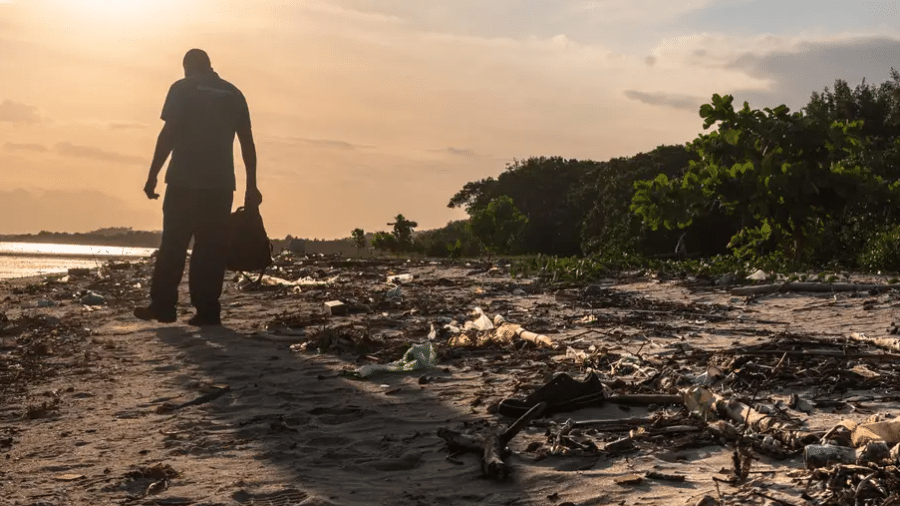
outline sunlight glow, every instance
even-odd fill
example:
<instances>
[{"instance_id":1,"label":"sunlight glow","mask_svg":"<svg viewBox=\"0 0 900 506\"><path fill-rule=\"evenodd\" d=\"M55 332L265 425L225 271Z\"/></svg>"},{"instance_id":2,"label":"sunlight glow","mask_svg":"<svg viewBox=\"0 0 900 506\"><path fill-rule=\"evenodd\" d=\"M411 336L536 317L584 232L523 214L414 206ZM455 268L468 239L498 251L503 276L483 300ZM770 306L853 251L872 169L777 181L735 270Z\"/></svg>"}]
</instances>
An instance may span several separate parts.
<instances>
[{"instance_id":1,"label":"sunlight glow","mask_svg":"<svg viewBox=\"0 0 900 506\"><path fill-rule=\"evenodd\" d=\"M101 25L113 29L146 28L164 26L169 16L184 15L186 10L191 8L192 3L178 0L56 0L55 5L57 12L62 12L74 19L89 25Z\"/></svg>"},{"instance_id":2,"label":"sunlight glow","mask_svg":"<svg viewBox=\"0 0 900 506\"><path fill-rule=\"evenodd\" d=\"M161 0L76 0L71 3L83 9L85 14L89 15L122 20L151 14L154 10L158 10L160 6L172 3Z\"/></svg>"}]
</instances>

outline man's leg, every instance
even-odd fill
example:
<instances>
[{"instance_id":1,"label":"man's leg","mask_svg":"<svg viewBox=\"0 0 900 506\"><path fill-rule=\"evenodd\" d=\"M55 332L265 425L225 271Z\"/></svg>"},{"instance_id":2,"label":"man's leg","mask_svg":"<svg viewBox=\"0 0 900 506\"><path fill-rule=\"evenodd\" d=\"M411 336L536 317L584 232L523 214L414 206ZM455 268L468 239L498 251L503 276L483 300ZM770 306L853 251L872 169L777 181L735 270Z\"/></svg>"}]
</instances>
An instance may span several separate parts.
<instances>
[{"instance_id":1,"label":"man's leg","mask_svg":"<svg viewBox=\"0 0 900 506\"><path fill-rule=\"evenodd\" d=\"M189 278L191 301L198 313L191 323L206 324L219 324L221 307L219 301L222 291L227 262L228 228L233 198L232 191L210 191L199 192L197 216L197 226L194 237L194 245L191 260Z\"/></svg>"},{"instance_id":2,"label":"man's leg","mask_svg":"<svg viewBox=\"0 0 900 506\"><path fill-rule=\"evenodd\" d=\"M151 299L150 310L159 320L174 321L176 314L176 306L178 298L178 286L183 275L187 249L195 227L196 215L193 192L191 190L168 186L165 195L163 207L163 233L154 268L150 293Z\"/></svg>"}]
</instances>

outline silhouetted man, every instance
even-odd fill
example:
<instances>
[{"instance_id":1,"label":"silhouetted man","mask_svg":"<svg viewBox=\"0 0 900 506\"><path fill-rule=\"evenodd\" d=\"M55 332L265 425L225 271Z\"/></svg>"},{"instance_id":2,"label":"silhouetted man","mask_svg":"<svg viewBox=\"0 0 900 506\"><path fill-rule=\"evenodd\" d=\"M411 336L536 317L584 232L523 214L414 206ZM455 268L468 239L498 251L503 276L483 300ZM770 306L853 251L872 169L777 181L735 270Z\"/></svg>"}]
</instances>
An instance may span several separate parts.
<instances>
[{"instance_id":1,"label":"silhouetted man","mask_svg":"<svg viewBox=\"0 0 900 506\"><path fill-rule=\"evenodd\" d=\"M233 149L235 133L239 139L247 177L245 207L257 206L263 201L256 182L256 155L247 103L243 95L236 87L220 78L213 70L208 56L203 50L191 49L185 56L183 62L185 77L171 86L160 117L165 123L159 135L144 192L151 199L157 199L157 177L167 158L171 156L165 180L167 185L163 206L163 234L154 269L150 294L150 306L136 308L133 313L137 318L169 323L177 320L178 286L182 278L189 242L194 239L189 272L190 299L197 312L188 322L193 325L218 325L220 321L220 298L227 261L228 225L235 188Z\"/></svg>"}]
</instances>

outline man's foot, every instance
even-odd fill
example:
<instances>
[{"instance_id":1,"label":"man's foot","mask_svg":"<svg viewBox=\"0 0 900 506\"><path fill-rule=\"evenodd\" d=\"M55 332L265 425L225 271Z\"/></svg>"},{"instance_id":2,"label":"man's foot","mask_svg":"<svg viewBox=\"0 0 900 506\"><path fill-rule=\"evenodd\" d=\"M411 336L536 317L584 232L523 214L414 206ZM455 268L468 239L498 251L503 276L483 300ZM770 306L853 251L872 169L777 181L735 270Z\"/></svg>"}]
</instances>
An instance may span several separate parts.
<instances>
[{"instance_id":1,"label":"man's foot","mask_svg":"<svg viewBox=\"0 0 900 506\"><path fill-rule=\"evenodd\" d=\"M155 320L161 323L174 323L177 319L176 311L166 312L160 312L151 307L138 307L134 309L133 313L136 318L146 321L151 321Z\"/></svg>"},{"instance_id":2,"label":"man's foot","mask_svg":"<svg viewBox=\"0 0 900 506\"><path fill-rule=\"evenodd\" d=\"M199 327L206 326L217 326L221 325L221 320L219 315L212 316L208 315L197 314L188 320L188 324Z\"/></svg>"}]
</instances>

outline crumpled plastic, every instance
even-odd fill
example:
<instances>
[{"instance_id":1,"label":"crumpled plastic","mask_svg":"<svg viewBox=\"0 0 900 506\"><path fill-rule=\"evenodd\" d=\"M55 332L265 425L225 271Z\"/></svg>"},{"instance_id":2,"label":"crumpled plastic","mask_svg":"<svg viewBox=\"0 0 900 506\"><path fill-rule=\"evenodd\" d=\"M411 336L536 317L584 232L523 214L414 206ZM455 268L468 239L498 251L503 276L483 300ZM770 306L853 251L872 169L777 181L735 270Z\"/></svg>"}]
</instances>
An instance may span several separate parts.
<instances>
[{"instance_id":1,"label":"crumpled plastic","mask_svg":"<svg viewBox=\"0 0 900 506\"><path fill-rule=\"evenodd\" d=\"M401 359L387 364L369 364L361 366L356 372L359 376L364 378L376 372L406 372L430 368L437 362L437 355L431 342L416 344L410 347L405 353Z\"/></svg>"},{"instance_id":2,"label":"crumpled plastic","mask_svg":"<svg viewBox=\"0 0 900 506\"><path fill-rule=\"evenodd\" d=\"M473 328L480 331L492 330L495 326L479 306L474 309L474 314L477 318L473 321L469 321L465 322L464 329L467 330Z\"/></svg>"},{"instance_id":3,"label":"crumpled plastic","mask_svg":"<svg viewBox=\"0 0 900 506\"><path fill-rule=\"evenodd\" d=\"M900 420L892 419L893 420L878 421L859 424L851 420L845 420L837 425L842 426L851 431L852 444L856 447L860 447L872 442L883 441L889 444L895 444L900 443Z\"/></svg>"}]
</instances>

